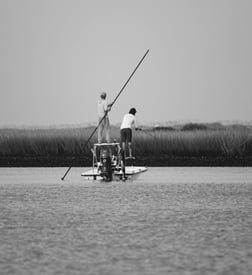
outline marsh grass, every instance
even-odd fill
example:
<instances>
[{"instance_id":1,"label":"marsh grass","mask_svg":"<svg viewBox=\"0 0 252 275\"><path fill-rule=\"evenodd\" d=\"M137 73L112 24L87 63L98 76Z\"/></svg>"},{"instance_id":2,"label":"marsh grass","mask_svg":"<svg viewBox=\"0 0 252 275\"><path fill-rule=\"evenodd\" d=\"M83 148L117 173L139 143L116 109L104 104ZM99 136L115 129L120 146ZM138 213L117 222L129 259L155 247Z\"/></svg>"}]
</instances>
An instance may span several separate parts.
<instances>
[{"instance_id":1,"label":"marsh grass","mask_svg":"<svg viewBox=\"0 0 252 275\"><path fill-rule=\"evenodd\" d=\"M237 155L242 156L250 156L252 152L252 137L249 132L243 132L230 130L220 131L209 131L201 130L199 131L173 131L169 132L165 131L161 131L150 136L145 133L138 134L135 138L135 150L137 150L139 154L145 152L149 155L155 154L156 155L190 156L200 157L201 156L211 157L224 156L222 155L231 156Z\"/></svg>"},{"instance_id":2,"label":"marsh grass","mask_svg":"<svg viewBox=\"0 0 252 275\"><path fill-rule=\"evenodd\" d=\"M252 155L252 139L251 130L246 128L232 127L227 128L200 130L177 130L171 131L161 130L157 131L153 130L137 131L133 132L134 155L151 156L159 156L166 155L188 157L192 156L197 157L203 157L233 156L246 157ZM88 139L95 127L86 127L88 128L50 129L0 129L0 156L72 156L91 155L90 148L92 144L97 142L97 133L95 133L89 144L86 146L87 139ZM111 134L112 140L120 141L120 133L118 127L111 127Z\"/></svg>"}]
</instances>

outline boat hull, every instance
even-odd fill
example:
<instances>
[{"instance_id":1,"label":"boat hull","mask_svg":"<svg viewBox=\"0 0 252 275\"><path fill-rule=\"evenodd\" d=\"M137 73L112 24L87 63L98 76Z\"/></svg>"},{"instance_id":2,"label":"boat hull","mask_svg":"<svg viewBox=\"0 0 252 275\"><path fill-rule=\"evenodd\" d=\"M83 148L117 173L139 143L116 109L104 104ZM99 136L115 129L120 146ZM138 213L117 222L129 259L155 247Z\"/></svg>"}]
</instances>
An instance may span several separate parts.
<instances>
[{"instance_id":1,"label":"boat hull","mask_svg":"<svg viewBox=\"0 0 252 275\"><path fill-rule=\"evenodd\" d=\"M125 174L127 178L127 180L133 180L137 179L140 174L147 171L148 170L147 167L133 166L127 166L125 169ZM90 180L103 180L103 178L100 174L97 167L95 167L90 169L89 169L81 174L85 179ZM123 176L123 173L121 169L117 171L116 171L113 172L112 176L112 180L114 181L118 180L122 180Z\"/></svg>"}]
</instances>

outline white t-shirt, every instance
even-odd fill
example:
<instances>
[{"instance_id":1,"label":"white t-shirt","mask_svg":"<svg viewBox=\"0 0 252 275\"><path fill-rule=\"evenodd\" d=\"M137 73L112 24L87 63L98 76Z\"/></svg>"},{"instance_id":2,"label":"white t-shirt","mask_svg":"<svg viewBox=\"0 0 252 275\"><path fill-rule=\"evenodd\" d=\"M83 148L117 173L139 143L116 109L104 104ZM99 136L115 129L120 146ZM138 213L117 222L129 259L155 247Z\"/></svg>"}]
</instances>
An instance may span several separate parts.
<instances>
[{"instance_id":1,"label":"white t-shirt","mask_svg":"<svg viewBox=\"0 0 252 275\"><path fill-rule=\"evenodd\" d=\"M108 105L106 100L102 99L101 99L99 100L98 101L98 117L101 118L103 117L108 109Z\"/></svg>"},{"instance_id":2,"label":"white t-shirt","mask_svg":"<svg viewBox=\"0 0 252 275\"><path fill-rule=\"evenodd\" d=\"M132 129L132 127L134 124L136 128L137 127L136 123L136 119L134 115L129 113L125 115L124 115L122 123L120 129L128 128Z\"/></svg>"}]
</instances>

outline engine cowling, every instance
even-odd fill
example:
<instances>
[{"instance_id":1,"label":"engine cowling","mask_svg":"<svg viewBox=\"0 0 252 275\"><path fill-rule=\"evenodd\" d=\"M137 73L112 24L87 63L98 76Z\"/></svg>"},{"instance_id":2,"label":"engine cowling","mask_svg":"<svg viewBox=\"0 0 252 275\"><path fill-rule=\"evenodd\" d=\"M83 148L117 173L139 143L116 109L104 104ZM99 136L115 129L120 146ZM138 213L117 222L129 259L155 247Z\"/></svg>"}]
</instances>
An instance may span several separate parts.
<instances>
[{"instance_id":1,"label":"engine cowling","mask_svg":"<svg viewBox=\"0 0 252 275\"><path fill-rule=\"evenodd\" d=\"M103 148L100 153L100 161L101 165L100 170L101 171L100 173L104 180L109 181L113 180L112 179L112 158L110 150L107 148Z\"/></svg>"}]
</instances>

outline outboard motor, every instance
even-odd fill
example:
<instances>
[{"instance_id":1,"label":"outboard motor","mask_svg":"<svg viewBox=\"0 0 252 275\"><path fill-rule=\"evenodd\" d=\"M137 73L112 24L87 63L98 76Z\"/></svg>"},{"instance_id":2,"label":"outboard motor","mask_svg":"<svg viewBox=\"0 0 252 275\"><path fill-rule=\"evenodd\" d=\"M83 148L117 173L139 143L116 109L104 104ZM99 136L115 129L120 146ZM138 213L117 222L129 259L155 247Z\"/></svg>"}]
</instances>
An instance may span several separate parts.
<instances>
[{"instance_id":1,"label":"outboard motor","mask_svg":"<svg viewBox=\"0 0 252 275\"><path fill-rule=\"evenodd\" d=\"M100 173L104 180L109 181L113 180L112 179L112 163L111 158L112 158L110 149L108 148L102 148L100 154L100 161L101 165L100 169L101 173Z\"/></svg>"}]
</instances>

